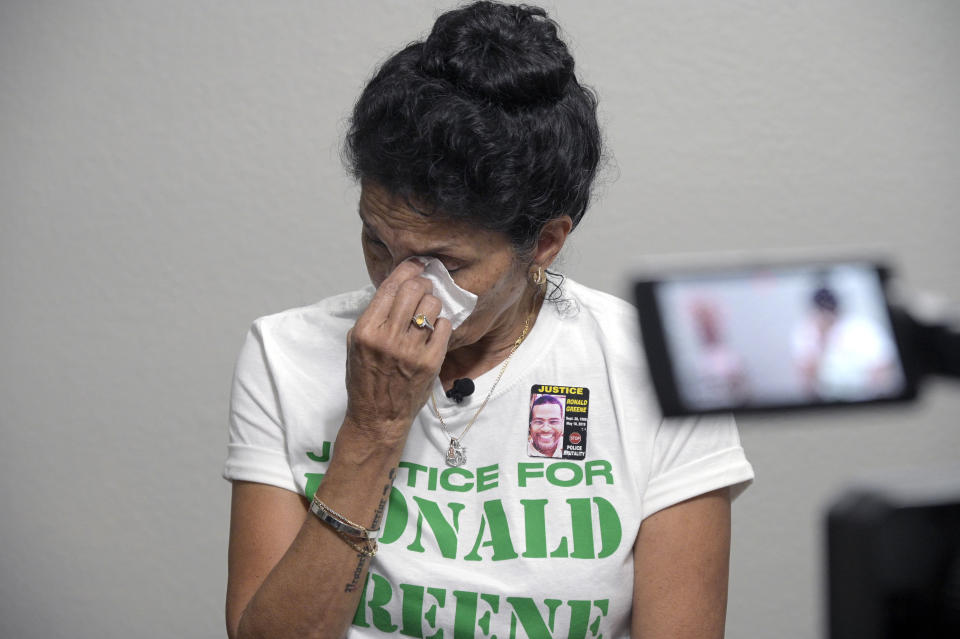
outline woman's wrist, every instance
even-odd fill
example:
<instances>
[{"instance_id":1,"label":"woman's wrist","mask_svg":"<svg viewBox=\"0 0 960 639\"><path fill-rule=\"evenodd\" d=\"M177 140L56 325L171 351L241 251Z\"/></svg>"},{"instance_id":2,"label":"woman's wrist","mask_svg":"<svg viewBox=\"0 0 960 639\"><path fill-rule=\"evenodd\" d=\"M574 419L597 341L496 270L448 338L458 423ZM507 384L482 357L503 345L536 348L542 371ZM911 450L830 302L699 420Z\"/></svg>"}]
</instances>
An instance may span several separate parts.
<instances>
[{"instance_id":1,"label":"woman's wrist","mask_svg":"<svg viewBox=\"0 0 960 639\"><path fill-rule=\"evenodd\" d=\"M381 503L389 494L405 439L398 443L376 441L368 429L346 418L335 441L329 467L317 491L317 496L326 504L353 520L374 529L372 523L385 505Z\"/></svg>"},{"instance_id":2,"label":"woman's wrist","mask_svg":"<svg viewBox=\"0 0 960 639\"><path fill-rule=\"evenodd\" d=\"M345 417L337 436L337 443L350 447L353 456L363 462L374 461L381 457L389 458L393 454L398 456L405 446L408 434L413 420L386 419L376 416L354 416L348 413Z\"/></svg>"}]
</instances>

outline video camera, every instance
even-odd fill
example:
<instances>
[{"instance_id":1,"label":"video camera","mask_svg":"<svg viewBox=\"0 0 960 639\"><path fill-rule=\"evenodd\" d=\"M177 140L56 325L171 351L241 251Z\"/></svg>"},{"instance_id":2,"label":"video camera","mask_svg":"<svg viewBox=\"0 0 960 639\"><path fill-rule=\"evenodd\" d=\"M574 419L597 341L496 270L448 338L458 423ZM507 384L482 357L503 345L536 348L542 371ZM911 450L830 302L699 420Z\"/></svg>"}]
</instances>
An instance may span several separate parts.
<instances>
[{"instance_id":1,"label":"video camera","mask_svg":"<svg viewBox=\"0 0 960 639\"><path fill-rule=\"evenodd\" d=\"M673 268L636 282L635 291L645 351L658 401L665 417L721 412L750 413L908 401L916 399L920 382L929 375L960 376L960 333L945 321L919 320L906 310L890 303L887 287L891 272L887 264L869 260L815 260L704 268ZM830 639L960 637L960 469L954 468L949 477L924 475L921 481L898 478L876 485L846 489L831 505L825 517Z\"/></svg>"},{"instance_id":2,"label":"video camera","mask_svg":"<svg viewBox=\"0 0 960 639\"><path fill-rule=\"evenodd\" d=\"M809 261L663 270L635 283L635 295L640 319L643 343L654 387L664 416L733 412L762 412L912 400L917 396L919 382L928 375L960 376L960 332L944 324L922 322L889 302L887 288L891 268L879 261L857 260L829 261Z\"/></svg>"}]
</instances>

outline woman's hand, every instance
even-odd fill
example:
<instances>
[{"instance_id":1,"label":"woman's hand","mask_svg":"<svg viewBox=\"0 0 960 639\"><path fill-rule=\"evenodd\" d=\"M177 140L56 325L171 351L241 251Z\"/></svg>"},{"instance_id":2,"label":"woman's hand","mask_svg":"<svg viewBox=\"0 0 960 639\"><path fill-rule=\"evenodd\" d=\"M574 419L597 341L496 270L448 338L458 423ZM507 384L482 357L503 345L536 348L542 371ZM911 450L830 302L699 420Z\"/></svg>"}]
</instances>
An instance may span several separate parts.
<instances>
[{"instance_id":1,"label":"woman's hand","mask_svg":"<svg viewBox=\"0 0 960 639\"><path fill-rule=\"evenodd\" d=\"M411 423L428 398L432 384L442 365L452 330L449 321L437 318L442 308L440 300L432 295L432 283L419 275L424 267L416 261L404 261L380 285L370 304L347 335L346 383L348 399L346 420L375 441L402 447ZM413 325L412 318L422 312L435 327L433 331Z\"/></svg>"}]
</instances>

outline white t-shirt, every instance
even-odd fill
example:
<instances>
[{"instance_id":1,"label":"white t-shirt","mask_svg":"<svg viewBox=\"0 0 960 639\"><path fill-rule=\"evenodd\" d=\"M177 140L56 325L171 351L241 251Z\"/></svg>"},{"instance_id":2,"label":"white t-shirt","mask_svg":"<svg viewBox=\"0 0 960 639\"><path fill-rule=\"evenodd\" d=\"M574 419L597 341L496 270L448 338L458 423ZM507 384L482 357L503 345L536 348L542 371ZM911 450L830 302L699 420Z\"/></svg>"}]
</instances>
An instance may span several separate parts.
<instances>
[{"instance_id":1,"label":"white t-shirt","mask_svg":"<svg viewBox=\"0 0 960 639\"><path fill-rule=\"evenodd\" d=\"M374 557L349 637L376 637L399 633L428 638L443 629L443 637L538 637L629 636L634 572L632 550L642 519L666 507L720 487L733 486L736 495L754 478L732 418L661 420L641 353L635 309L625 302L566 279L563 290L569 304L545 303L527 338L514 355L483 412L464 440L467 464L452 469L443 462L449 443L428 403L412 425L384 521L379 553ZM372 287L255 320L237 362L230 413L230 443L224 478L272 484L311 497L327 467L336 434L345 413L345 336L373 295ZM560 460L529 455L528 425L533 393L553 395L565 400L564 453ZM476 391L459 406L445 397L438 380L433 391L450 432L459 434L487 395L499 371L499 365L475 380Z\"/></svg>"}]
</instances>

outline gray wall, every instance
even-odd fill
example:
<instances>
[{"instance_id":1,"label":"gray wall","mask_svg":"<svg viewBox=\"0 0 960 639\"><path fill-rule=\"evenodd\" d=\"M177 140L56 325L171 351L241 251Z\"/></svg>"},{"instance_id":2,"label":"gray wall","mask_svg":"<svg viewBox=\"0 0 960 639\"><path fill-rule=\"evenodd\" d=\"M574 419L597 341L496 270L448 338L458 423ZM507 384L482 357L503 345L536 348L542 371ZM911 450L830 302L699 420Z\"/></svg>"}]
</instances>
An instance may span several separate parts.
<instances>
[{"instance_id":1,"label":"gray wall","mask_svg":"<svg viewBox=\"0 0 960 639\"><path fill-rule=\"evenodd\" d=\"M0 295L0 637L221 637L229 489L220 478L230 375L244 332L253 318L365 284L355 213L356 188L342 173L337 151L345 115L374 62L427 29L440 8L431 2L197 2L193 0L69 2L9 1L0 2ZM566 273L590 285L621 294L639 257L655 253L879 245L896 259L907 290L928 289L958 301L960 165L960 5L951 0L730 2L549 2L574 48L581 74L600 94L607 138L614 156L595 204L565 255ZM960 444L958 385L937 381L915 407L742 420L742 435L759 480L736 504L728 637L822 637L821 511L837 491L862 472L955 464Z\"/></svg>"}]
</instances>

